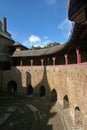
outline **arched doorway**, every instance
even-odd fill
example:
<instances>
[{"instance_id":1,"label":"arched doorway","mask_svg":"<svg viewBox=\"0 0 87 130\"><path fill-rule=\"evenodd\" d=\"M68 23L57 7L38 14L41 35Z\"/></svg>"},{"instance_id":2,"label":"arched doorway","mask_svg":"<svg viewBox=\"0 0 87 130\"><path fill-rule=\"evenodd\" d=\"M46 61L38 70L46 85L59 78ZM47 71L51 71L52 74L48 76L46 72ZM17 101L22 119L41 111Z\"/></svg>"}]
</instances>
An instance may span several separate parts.
<instances>
[{"instance_id":1,"label":"arched doorway","mask_svg":"<svg viewBox=\"0 0 87 130\"><path fill-rule=\"evenodd\" d=\"M65 95L63 99L63 105L64 109L68 108L69 106L69 100L67 95Z\"/></svg>"},{"instance_id":2,"label":"arched doorway","mask_svg":"<svg viewBox=\"0 0 87 130\"><path fill-rule=\"evenodd\" d=\"M75 107L75 123L77 127L81 126L82 125L81 112L79 107L77 107L79 106Z\"/></svg>"},{"instance_id":3,"label":"arched doorway","mask_svg":"<svg viewBox=\"0 0 87 130\"><path fill-rule=\"evenodd\" d=\"M51 100L53 101L57 101L57 93L55 89L54 88L51 92Z\"/></svg>"},{"instance_id":4,"label":"arched doorway","mask_svg":"<svg viewBox=\"0 0 87 130\"><path fill-rule=\"evenodd\" d=\"M45 87L42 85L39 90L39 96L44 96L46 93Z\"/></svg>"},{"instance_id":5,"label":"arched doorway","mask_svg":"<svg viewBox=\"0 0 87 130\"><path fill-rule=\"evenodd\" d=\"M27 94L30 94L28 95L33 94L33 88L30 83L27 88Z\"/></svg>"},{"instance_id":6,"label":"arched doorway","mask_svg":"<svg viewBox=\"0 0 87 130\"><path fill-rule=\"evenodd\" d=\"M17 83L16 82L12 80L13 81L8 82L7 89L9 93L13 93L17 91Z\"/></svg>"}]
</instances>

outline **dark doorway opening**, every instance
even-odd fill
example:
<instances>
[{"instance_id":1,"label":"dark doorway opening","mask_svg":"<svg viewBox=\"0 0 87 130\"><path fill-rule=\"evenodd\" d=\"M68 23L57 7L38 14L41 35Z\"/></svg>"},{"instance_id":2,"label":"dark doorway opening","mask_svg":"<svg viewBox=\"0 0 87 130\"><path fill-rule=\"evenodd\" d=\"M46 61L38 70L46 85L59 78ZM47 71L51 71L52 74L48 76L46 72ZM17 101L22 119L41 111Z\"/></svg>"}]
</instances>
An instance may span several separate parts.
<instances>
[{"instance_id":1,"label":"dark doorway opening","mask_svg":"<svg viewBox=\"0 0 87 130\"><path fill-rule=\"evenodd\" d=\"M27 88L27 94L31 95L32 93L33 95L33 88L30 83Z\"/></svg>"},{"instance_id":2,"label":"dark doorway opening","mask_svg":"<svg viewBox=\"0 0 87 130\"><path fill-rule=\"evenodd\" d=\"M12 93L17 92L17 83L16 82L12 80L12 81L9 82L7 86L7 89L9 93Z\"/></svg>"},{"instance_id":3,"label":"dark doorway opening","mask_svg":"<svg viewBox=\"0 0 87 130\"><path fill-rule=\"evenodd\" d=\"M54 88L51 92L51 100L53 101L57 101L57 93L55 89Z\"/></svg>"},{"instance_id":4,"label":"dark doorway opening","mask_svg":"<svg viewBox=\"0 0 87 130\"><path fill-rule=\"evenodd\" d=\"M42 85L39 90L39 96L45 96L46 92L45 87Z\"/></svg>"}]
</instances>

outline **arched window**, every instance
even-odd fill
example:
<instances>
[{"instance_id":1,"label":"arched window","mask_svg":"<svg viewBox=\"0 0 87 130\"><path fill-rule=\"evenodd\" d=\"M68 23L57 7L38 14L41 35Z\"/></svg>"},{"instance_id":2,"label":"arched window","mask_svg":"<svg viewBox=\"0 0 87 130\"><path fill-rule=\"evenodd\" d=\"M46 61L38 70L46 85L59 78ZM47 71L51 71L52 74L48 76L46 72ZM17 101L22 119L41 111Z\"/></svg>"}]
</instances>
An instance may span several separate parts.
<instances>
[{"instance_id":1,"label":"arched window","mask_svg":"<svg viewBox=\"0 0 87 130\"><path fill-rule=\"evenodd\" d=\"M39 94L40 96L44 96L46 93L45 87L42 85L39 90Z\"/></svg>"},{"instance_id":2,"label":"arched window","mask_svg":"<svg viewBox=\"0 0 87 130\"><path fill-rule=\"evenodd\" d=\"M54 88L51 92L51 100L53 101L57 101L57 93L55 89Z\"/></svg>"},{"instance_id":3,"label":"arched window","mask_svg":"<svg viewBox=\"0 0 87 130\"><path fill-rule=\"evenodd\" d=\"M7 89L9 93L13 93L17 91L17 83L16 82L12 80L13 81L8 82Z\"/></svg>"},{"instance_id":4,"label":"arched window","mask_svg":"<svg viewBox=\"0 0 87 130\"><path fill-rule=\"evenodd\" d=\"M79 107L77 107L79 106L75 107L75 122L76 126L81 126L82 125L81 112Z\"/></svg>"},{"instance_id":5,"label":"arched window","mask_svg":"<svg viewBox=\"0 0 87 130\"><path fill-rule=\"evenodd\" d=\"M27 93L30 94L28 95L33 94L33 88L30 83L27 87Z\"/></svg>"},{"instance_id":6,"label":"arched window","mask_svg":"<svg viewBox=\"0 0 87 130\"><path fill-rule=\"evenodd\" d=\"M67 95L65 95L63 99L63 103L64 109L68 108L69 106L69 100Z\"/></svg>"}]
</instances>

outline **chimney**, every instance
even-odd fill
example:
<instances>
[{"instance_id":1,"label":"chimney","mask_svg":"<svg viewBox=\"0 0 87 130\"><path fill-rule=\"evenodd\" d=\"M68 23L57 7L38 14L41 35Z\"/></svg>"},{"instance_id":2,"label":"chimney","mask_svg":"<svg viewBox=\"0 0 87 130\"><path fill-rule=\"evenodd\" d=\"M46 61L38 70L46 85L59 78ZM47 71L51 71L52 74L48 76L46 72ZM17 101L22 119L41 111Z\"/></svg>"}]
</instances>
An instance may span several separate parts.
<instances>
[{"instance_id":1,"label":"chimney","mask_svg":"<svg viewBox=\"0 0 87 130\"><path fill-rule=\"evenodd\" d=\"M2 20L2 30L3 32L7 32L7 28L6 21L6 17L3 17Z\"/></svg>"}]
</instances>

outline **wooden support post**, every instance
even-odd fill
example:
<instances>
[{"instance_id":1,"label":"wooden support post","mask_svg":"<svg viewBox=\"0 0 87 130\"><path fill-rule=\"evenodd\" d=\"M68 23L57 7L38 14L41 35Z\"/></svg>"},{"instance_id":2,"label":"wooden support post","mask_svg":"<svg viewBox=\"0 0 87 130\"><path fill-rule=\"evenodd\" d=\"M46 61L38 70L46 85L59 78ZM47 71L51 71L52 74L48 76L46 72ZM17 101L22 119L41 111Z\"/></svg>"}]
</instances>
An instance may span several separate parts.
<instances>
[{"instance_id":1,"label":"wooden support post","mask_svg":"<svg viewBox=\"0 0 87 130\"><path fill-rule=\"evenodd\" d=\"M68 62L68 55L66 54L64 55L65 59L65 63L67 66Z\"/></svg>"},{"instance_id":2,"label":"wooden support post","mask_svg":"<svg viewBox=\"0 0 87 130\"><path fill-rule=\"evenodd\" d=\"M77 64L81 63L81 54L79 53L79 49L76 49L77 59Z\"/></svg>"},{"instance_id":3,"label":"wooden support post","mask_svg":"<svg viewBox=\"0 0 87 130\"><path fill-rule=\"evenodd\" d=\"M53 65L55 65L55 63L56 57L53 57L52 59L53 61Z\"/></svg>"}]
</instances>

